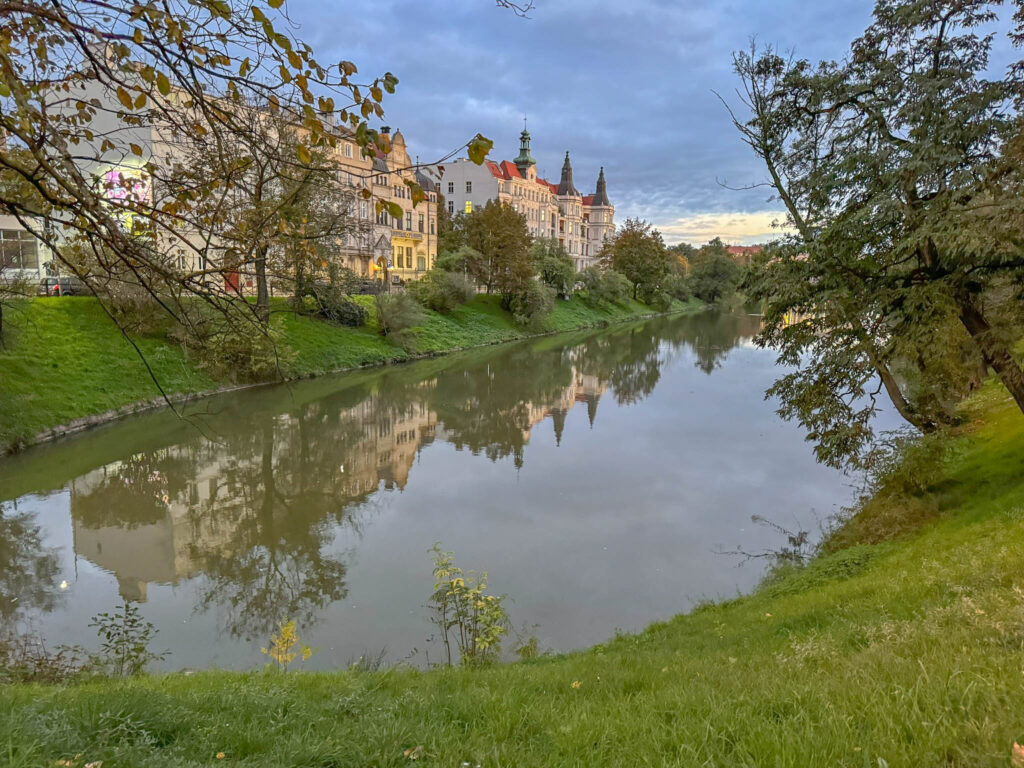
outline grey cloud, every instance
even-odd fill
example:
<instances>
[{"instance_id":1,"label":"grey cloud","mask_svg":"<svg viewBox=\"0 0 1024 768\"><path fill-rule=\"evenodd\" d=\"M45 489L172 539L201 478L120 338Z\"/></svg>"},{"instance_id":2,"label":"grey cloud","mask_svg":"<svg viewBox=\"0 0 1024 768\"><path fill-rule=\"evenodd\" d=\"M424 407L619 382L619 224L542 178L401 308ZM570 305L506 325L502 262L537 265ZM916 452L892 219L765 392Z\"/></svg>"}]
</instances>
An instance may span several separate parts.
<instances>
[{"instance_id":1,"label":"grey cloud","mask_svg":"<svg viewBox=\"0 0 1024 768\"><path fill-rule=\"evenodd\" d=\"M495 140L494 157L511 159L517 152L522 115L527 115L540 171L549 178L558 176L565 150L571 150L578 187L592 192L599 166L604 166L619 217L640 216L664 225L699 214L766 211L766 190L735 192L720 186L719 179L737 186L761 180L763 174L747 148L739 141L713 89L729 97L735 86L730 64L732 51L746 46L751 35L811 58L839 57L868 21L872 4L866 0L835 0L813 4L797 0L688 0L539 0L529 20L496 8L491 0L357 0L329 6L314 0L288 0L289 12L322 61L355 60L364 75L393 71L400 79L399 92L385 101L388 124L402 128L412 152L425 161L440 157L479 132Z\"/></svg>"}]
</instances>

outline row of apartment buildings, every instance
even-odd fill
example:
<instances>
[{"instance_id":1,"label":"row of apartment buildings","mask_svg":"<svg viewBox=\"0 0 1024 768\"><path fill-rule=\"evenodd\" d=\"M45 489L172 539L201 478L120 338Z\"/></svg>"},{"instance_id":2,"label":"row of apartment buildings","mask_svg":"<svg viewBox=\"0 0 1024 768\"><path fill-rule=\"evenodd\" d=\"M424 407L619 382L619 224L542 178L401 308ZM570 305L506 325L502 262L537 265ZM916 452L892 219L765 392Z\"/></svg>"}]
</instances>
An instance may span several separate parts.
<instances>
[{"instance_id":1,"label":"row of apartment buildings","mask_svg":"<svg viewBox=\"0 0 1024 768\"><path fill-rule=\"evenodd\" d=\"M514 161L488 162L478 166L464 157L449 163L422 166L412 161L404 135L385 126L380 130L390 138L391 152L365 156L352 137L340 128L332 158L338 167L339 180L352 189L352 230L343 237L340 249L344 264L358 275L400 283L416 279L433 266L438 254L439 201L443 199L449 213L470 213L490 200L505 202L526 217L532 236L558 239L580 268L595 262L605 238L614 233L614 209L608 198L603 168L598 177L595 194L583 195L575 188L568 151L558 185L539 178L530 150L530 134L522 131L520 154ZM99 180L116 180L122 196L124 178L139 178L139 184L130 192L155 202L153 185L145 182L142 168L151 158L166 159L175 156L175 139L158 123L126 127L115 122L115 106L97 113L96 135L121 134L122 141L142 148L139 157L106 152L87 169ZM55 273L51 255L11 217L0 216L0 273L32 279ZM207 269L202 244L190 244L187 236L164 246L169 259L183 271ZM114 97L96 84L83 93L83 100L108 101ZM244 291L252 291L254 276L242 273L226 277ZM414 206L409 182L420 185L427 199ZM378 209L378 201L396 204L402 215Z\"/></svg>"}]
</instances>

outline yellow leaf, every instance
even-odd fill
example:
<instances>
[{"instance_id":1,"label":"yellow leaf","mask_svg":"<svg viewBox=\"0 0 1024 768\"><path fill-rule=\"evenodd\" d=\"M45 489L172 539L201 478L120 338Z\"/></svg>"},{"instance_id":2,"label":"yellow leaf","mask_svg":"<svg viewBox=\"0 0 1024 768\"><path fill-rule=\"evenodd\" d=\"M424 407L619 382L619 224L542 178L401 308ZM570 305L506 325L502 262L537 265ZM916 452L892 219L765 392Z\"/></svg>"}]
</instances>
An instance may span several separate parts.
<instances>
[{"instance_id":1,"label":"yellow leaf","mask_svg":"<svg viewBox=\"0 0 1024 768\"><path fill-rule=\"evenodd\" d=\"M303 143L296 146L296 153L301 163L308 164L311 162L312 158L309 149Z\"/></svg>"},{"instance_id":2,"label":"yellow leaf","mask_svg":"<svg viewBox=\"0 0 1024 768\"><path fill-rule=\"evenodd\" d=\"M1014 741L1012 752L1012 764L1013 768L1024 768L1024 747Z\"/></svg>"},{"instance_id":3,"label":"yellow leaf","mask_svg":"<svg viewBox=\"0 0 1024 768\"><path fill-rule=\"evenodd\" d=\"M131 152L136 155L142 157L142 148L138 145L132 142L130 145Z\"/></svg>"},{"instance_id":4,"label":"yellow leaf","mask_svg":"<svg viewBox=\"0 0 1024 768\"><path fill-rule=\"evenodd\" d=\"M283 4L283 0L268 0L268 5L272 8L276 9L281 7Z\"/></svg>"},{"instance_id":5,"label":"yellow leaf","mask_svg":"<svg viewBox=\"0 0 1024 768\"><path fill-rule=\"evenodd\" d=\"M143 92L139 93L134 103L135 109L140 109L144 107L147 101L147 95Z\"/></svg>"},{"instance_id":6,"label":"yellow leaf","mask_svg":"<svg viewBox=\"0 0 1024 768\"><path fill-rule=\"evenodd\" d=\"M482 165L487 155L493 147L494 142L479 134L467 145L467 153L470 160L475 164Z\"/></svg>"},{"instance_id":7,"label":"yellow leaf","mask_svg":"<svg viewBox=\"0 0 1024 768\"><path fill-rule=\"evenodd\" d=\"M158 71L156 79L157 87L161 95L167 96L170 92L171 88L170 81L164 73Z\"/></svg>"},{"instance_id":8,"label":"yellow leaf","mask_svg":"<svg viewBox=\"0 0 1024 768\"><path fill-rule=\"evenodd\" d=\"M133 109L133 101L129 93L123 87L119 86L116 91L117 96L122 105L123 105L128 109Z\"/></svg>"}]
</instances>

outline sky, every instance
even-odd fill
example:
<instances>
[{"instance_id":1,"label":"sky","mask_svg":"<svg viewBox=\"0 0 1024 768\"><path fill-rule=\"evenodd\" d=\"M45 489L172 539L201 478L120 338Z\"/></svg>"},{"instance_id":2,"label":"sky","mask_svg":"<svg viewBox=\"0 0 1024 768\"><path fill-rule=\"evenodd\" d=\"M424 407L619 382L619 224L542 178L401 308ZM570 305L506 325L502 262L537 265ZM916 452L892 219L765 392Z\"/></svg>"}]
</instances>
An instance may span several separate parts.
<instances>
[{"instance_id":1,"label":"sky","mask_svg":"<svg viewBox=\"0 0 1024 768\"><path fill-rule=\"evenodd\" d=\"M682 241L700 244L720 235L728 243L747 244L771 239L780 207L765 188L741 191L727 189L764 181L764 170L739 138L715 92L735 104L736 79L731 70L731 52L748 46L752 36L809 59L840 58L870 21L871 0L611 0L537 0L529 18L522 19L486 0L288 0L286 7L299 37L311 44L320 62L355 61L362 77L391 71L400 79L396 94L385 97L386 124L402 130L412 155L427 163L441 158L480 132L495 142L491 159L513 159L526 116L540 175L557 182L566 150L571 152L575 184L584 194L593 193L600 166L604 167L617 222L636 216L653 222L669 244Z\"/></svg>"}]
</instances>

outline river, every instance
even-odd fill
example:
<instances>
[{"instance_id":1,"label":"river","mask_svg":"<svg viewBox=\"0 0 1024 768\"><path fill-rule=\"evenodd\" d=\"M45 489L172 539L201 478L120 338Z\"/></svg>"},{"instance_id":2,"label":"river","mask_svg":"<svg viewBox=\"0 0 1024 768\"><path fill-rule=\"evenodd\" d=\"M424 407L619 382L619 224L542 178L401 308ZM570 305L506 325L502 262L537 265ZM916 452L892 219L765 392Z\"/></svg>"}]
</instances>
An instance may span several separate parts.
<instances>
[{"instance_id":1,"label":"river","mask_svg":"<svg viewBox=\"0 0 1024 768\"><path fill-rule=\"evenodd\" d=\"M686 610L702 599L730 597L754 587L764 564L719 553L723 550L758 551L784 543L783 535L750 519L760 514L787 528L813 530L851 498L847 477L816 464L798 426L782 422L762 394L778 373L773 354L752 344L759 318L742 313L705 313L526 341L402 365L213 397L187 406L183 419L166 410L128 419L0 461L0 622L40 633L50 642L97 646L89 618L131 600L159 630L152 648L168 652L162 668L248 668L266 663L260 651L277 621L295 618L302 640L320 649L307 668L341 667L364 655L423 665L442 659L426 605L432 589L430 548L438 541L465 568L489 571L491 591L506 594L515 628L536 636L542 649L561 651L590 645Z\"/></svg>"}]
</instances>

